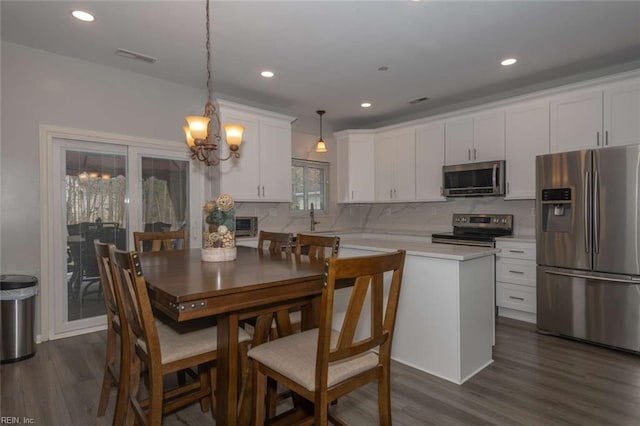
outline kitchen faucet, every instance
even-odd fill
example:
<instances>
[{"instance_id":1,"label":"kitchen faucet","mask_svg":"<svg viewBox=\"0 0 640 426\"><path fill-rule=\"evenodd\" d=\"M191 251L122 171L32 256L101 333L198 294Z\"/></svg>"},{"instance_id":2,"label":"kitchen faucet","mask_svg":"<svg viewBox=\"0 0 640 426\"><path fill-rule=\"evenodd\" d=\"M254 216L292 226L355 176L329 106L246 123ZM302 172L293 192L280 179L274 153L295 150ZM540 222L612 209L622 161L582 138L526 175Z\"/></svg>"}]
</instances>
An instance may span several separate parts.
<instances>
[{"instance_id":1,"label":"kitchen faucet","mask_svg":"<svg viewBox=\"0 0 640 426\"><path fill-rule=\"evenodd\" d=\"M315 220L314 207L314 203L312 202L311 201L310 208L310 231L315 231L315 225L319 223L321 223L316 221Z\"/></svg>"}]
</instances>

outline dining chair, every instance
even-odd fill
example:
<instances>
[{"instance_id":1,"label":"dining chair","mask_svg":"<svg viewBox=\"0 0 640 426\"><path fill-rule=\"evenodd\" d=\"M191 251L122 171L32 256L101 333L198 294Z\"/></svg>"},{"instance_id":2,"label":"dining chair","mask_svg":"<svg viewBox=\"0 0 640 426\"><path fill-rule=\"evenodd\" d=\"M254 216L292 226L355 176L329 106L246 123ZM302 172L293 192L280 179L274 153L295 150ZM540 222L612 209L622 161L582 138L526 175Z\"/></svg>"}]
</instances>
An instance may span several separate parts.
<instances>
[{"instance_id":1,"label":"dining chair","mask_svg":"<svg viewBox=\"0 0 640 426\"><path fill-rule=\"evenodd\" d=\"M264 244L268 242L268 252L275 254L280 254L283 252L287 254L292 254L291 246L291 242L293 237L292 233L284 233L270 232L261 230L259 233L258 246L260 250L265 250Z\"/></svg>"},{"instance_id":2,"label":"dining chair","mask_svg":"<svg viewBox=\"0 0 640 426\"><path fill-rule=\"evenodd\" d=\"M327 258L337 256L339 248L340 238L336 236L328 236L305 234L297 234L296 238L295 255L298 256L305 255L314 260L318 260L322 261Z\"/></svg>"},{"instance_id":3,"label":"dining chair","mask_svg":"<svg viewBox=\"0 0 640 426\"><path fill-rule=\"evenodd\" d=\"M124 360L128 366L128 385L125 424L130 425L135 421L147 425L160 425L163 415L200 400L201 411L214 410L215 362L217 358L217 328L213 326L180 333L167 324L155 321L138 253L122 251L112 248L110 254L115 276L114 287L121 301L120 316L125 318L127 326L122 328L124 353L128 359ZM197 380L192 383L165 390L163 383L163 376L189 368L197 368ZM240 357L246 357L250 337L244 330L239 330ZM148 389L148 398L143 399L140 389L141 365L146 366L145 377Z\"/></svg>"},{"instance_id":4,"label":"dining chair","mask_svg":"<svg viewBox=\"0 0 640 426\"><path fill-rule=\"evenodd\" d=\"M107 343L105 363L97 416L100 417L104 416L109 399L110 393L112 387L118 387L120 374L119 370L116 367L116 358L119 353L117 349L122 343L121 336L122 335L120 318L118 312L118 305L114 289L110 254L113 244L105 243L95 240L94 244L103 296L106 310L107 320ZM121 411L123 408L124 401L117 400L114 418L121 418Z\"/></svg>"},{"instance_id":5,"label":"dining chair","mask_svg":"<svg viewBox=\"0 0 640 426\"><path fill-rule=\"evenodd\" d=\"M184 250L188 249L188 244L186 230L182 229L181 230L161 232L134 232L134 246L136 251L141 252L169 250L173 250L177 249Z\"/></svg>"},{"instance_id":6,"label":"dining chair","mask_svg":"<svg viewBox=\"0 0 640 426\"><path fill-rule=\"evenodd\" d=\"M253 412L255 424L264 425L265 417L264 397L267 377L283 384L300 396L314 404L314 411L303 424L327 425L329 420L336 424L345 424L328 412L330 402L371 381L378 381L378 405L379 421L381 425L391 425L390 378L390 357L406 252L400 249L395 253L349 258L330 258L326 262L321 304L320 327L276 339L251 349L249 353L253 371ZM333 310L336 287L344 288L353 287L342 325L333 324ZM370 309L370 329L368 335L357 339L358 324L362 313ZM384 293L384 275L387 271L392 273L386 304ZM285 418L281 418L284 425L288 422ZM291 414L298 417L300 411Z\"/></svg>"}]
</instances>

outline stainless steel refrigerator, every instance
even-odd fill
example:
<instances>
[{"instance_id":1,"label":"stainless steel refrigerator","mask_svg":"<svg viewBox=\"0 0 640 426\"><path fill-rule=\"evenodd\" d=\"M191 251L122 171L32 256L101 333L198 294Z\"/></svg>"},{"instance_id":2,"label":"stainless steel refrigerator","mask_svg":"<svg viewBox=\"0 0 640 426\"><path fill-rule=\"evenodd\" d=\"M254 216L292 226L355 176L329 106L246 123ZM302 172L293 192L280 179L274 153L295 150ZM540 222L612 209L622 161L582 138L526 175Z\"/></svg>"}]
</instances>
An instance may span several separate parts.
<instances>
[{"instance_id":1,"label":"stainless steel refrigerator","mask_svg":"<svg viewBox=\"0 0 640 426\"><path fill-rule=\"evenodd\" d=\"M627 146L578 151L538 156L536 160L536 181L537 299L537 326L539 331L579 339L632 351L640 352L640 197L640 145Z\"/></svg>"}]
</instances>

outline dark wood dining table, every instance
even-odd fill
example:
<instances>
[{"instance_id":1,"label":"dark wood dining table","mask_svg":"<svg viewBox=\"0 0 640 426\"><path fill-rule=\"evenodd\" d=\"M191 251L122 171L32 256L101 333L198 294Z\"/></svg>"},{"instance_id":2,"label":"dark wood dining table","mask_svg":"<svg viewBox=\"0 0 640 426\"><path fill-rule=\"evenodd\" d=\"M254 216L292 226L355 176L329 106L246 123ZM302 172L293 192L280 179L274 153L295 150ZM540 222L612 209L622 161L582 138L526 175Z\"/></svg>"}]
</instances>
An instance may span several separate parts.
<instances>
[{"instance_id":1,"label":"dark wood dining table","mask_svg":"<svg viewBox=\"0 0 640 426\"><path fill-rule=\"evenodd\" d=\"M218 359L217 364L217 394L216 425L235 425L238 421L238 379L240 372L238 362L238 328L241 320L285 308L290 305L318 297L321 293L324 274L324 263L305 260L291 256L270 255L254 248L237 247L237 260L224 262L201 262L201 250L151 252L140 254L142 268L149 290L151 300L154 307L176 321L181 322L204 317L215 317L217 324ZM310 309L303 310L303 328L309 328L314 324Z\"/></svg>"}]
</instances>

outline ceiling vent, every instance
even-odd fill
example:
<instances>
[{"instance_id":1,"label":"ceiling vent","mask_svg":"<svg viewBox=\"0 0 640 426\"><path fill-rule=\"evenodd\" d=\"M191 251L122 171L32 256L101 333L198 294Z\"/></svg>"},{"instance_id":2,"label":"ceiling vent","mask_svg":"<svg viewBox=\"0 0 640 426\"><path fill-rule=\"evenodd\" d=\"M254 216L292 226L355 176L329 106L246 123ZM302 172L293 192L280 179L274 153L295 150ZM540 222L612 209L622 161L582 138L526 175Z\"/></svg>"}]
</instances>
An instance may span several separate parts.
<instances>
[{"instance_id":1,"label":"ceiling vent","mask_svg":"<svg viewBox=\"0 0 640 426\"><path fill-rule=\"evenodd\" d=\"M142 61L148 63L155 63L158 59L156 58L139 53L124 49L120 48L116 50L116 55L131 59Z\"/></svg>"},{"instance_id":2,"label":"ceiling vent","mask_svg":"<svg viewBox=\"0 0 640 426\"><path fill-rule=\"evenodd\" d=\"M429 100L429 98L425 96L426 97L422 97L411 100L408 103L412 105L413 105Z\"/></svg>"}]
</instances>

